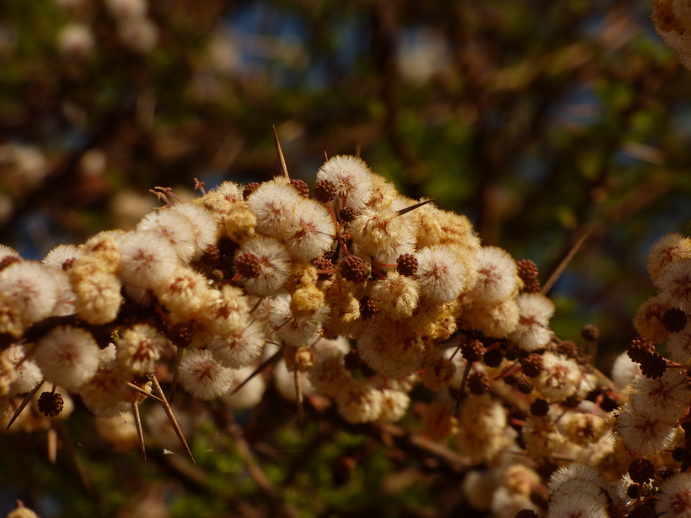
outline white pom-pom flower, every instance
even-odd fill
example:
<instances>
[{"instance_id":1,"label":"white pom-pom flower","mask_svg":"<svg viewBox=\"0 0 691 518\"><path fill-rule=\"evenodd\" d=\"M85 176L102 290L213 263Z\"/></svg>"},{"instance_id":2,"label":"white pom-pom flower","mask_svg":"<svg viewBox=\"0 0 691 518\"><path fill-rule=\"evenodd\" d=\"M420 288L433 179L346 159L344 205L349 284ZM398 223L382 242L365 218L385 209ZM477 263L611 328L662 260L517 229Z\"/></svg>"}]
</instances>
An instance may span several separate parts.
<instances>
[{"instance_id":1,"label":"white pom-pom flower","mask_svg":"<svg viewBox=\"0 0 691 518\"><path fill-rule=\"evenodd\" d=\"M317 173L317 181L328 180L336 186L337 196L334 202L338 210L347 207L359 212L363 209L370 198L372 190L372 174L364 161L354 156L339 155L329 159L322 165Z\"/></svg>"},{"instance_id":2,"label":"white pom-pom flower","mask_svg":"<svg viewBox=\"0 0 691 518\"><path fill-rule=\"evenodd\" d=\"M22 321L26 325L36 322L50 315L57 301L57 287L52 274L43 264L31 261L23 261L12 264L0 271L0 298L18 312Z\"/></svg>"},{"instance_id":3,"label":"white pom-pom flower","mask_svg":"<svg viewBox=\"0 0 691 518\"><path fill-rule=\"evenodd\" d=\"M192 225L194 233L195 252L193 258L198 256L208 247L216 242L217 232L218 231L216 222L212 214L207 210L201 206L190 203L181 203L174 206L171 210L179 213L188 218Z\"/></svg>"},{"instance_id":4,"label":"white pom-pom flower","mask_svg":"<svg viewBox=\"0 0 691 518\"><path fill-rule=\"evenodd\" d=\"M457 297L468 288L468 282L469 278L467 269L455 252L454 248L441 245L436 245L421 249L417 254L418 268L415 277L419 284L422 296L435 304L449 302Z\"/></svg>"},{"instance_id":5,"label":"white pom-pom flower","mask_svg":"<svg viewBox=\"0 0 691 518\"><path fill-rule=\"evenodd\" d=\"M615 360L612 367L612 379L618 389L623 390L627 388L636 376L641 374L640 364L633 362L626 351L623 351Z\"/></svg>"},{"instance_id":6,"label":"white pom-pom flower","mask_svg":"<svg viewBox=\"0 0 691 518\"><path fill-rule=\"evenodd\" d=\"M244 254L252 254L258 259L260 267L259 274L253 278L244 278L240 281L248 293L257 295L266 296L272 295L280 291L290 274L290 257L284 246L278 241L272 238L258 236L244 243L237 251L235 255L236 259Z\"/></svg>"},{"instance_id":7,"label":"white pom-pom flower","mask_svg":"<svg viewBox=\"0 0 691 518\"><path fill-rule=\"evenodd\" d=\"M5 245L0 244L0 262L8 258L12 258L21 259L20 255L17 251L10 247Z\"/></svg>"},{"instance_id":8,"label":"white pom-pom flower","mask_svg":"<svg viewBox=\"0 0 691 518\"><path fill-rule=\"evenodd\" d=\"M44 265L59 269L62 269L83 254L83 250L74 245L67 244L63 244L57 246L48 252L42 260Z\"/></svg>"},{"instance_id":9,"label":"white pom-pom flower","mask_svg":"<svg viewBox=\"0 0 691 518\"><path fill-rule=\"evenodd\" d=\"M478 262L478 278L470 296L473 300L486 303L496 303L511 298L518 292L520 280L515 262L508 252L498 247L489 246L479 249L476 255Z\"/></svg>"},{"instance_id":10,"label":"white pom-pom flower","mask_svg":"<svg viewBox=\"0 0 691 518\"><path fill-rule=\"evenodd\" d=\"M277 295L273 300L269 318L274 333L280 340L289 345L298 346L306 346L314 344L319 338L322 330L321 325L326 319L329 310L328 306L322 307L320 311L309 317L299 317L292 314L290 307L290 295L286 294Z\"/></svg>"},{"instance_id":11,"label":"white pom-pom flower","mask_svg":"<svg viewBox=\"0 0 691 518\"><path fill-rule=\"evenodd\" d=\"M691 472L683 472L675 474L664 481L660 487L660 493L657 495L655 507L657 514L667 518L691 518Z\"/></svg>"},{"instance_id":12,"label":"white pom-pom flower","mask_svg":"<svg viewBox=\"0 0 691 518\"><path fill-rule=\"evenodd\" d=\"M668 265L678 260L691 258L691 239L683 236L677 233L672 233L662 237L652 246L647 258L647 262L648 272L651 278L655 281Z\"/></svg>"},{"instance_id":13,"label":"white pom-pom flower","mask_svg":"<svg viewBox=\"0 0 691 518\"><path fill-rule=\"evenodd\" d=\"M302 199L296 190L284 178L275 178L275 179L261 184L247 199L250 209L256 218L256 230L266 235L280 239L289 233L290 225L294 222L296 210Z\"/></svg>"},{"instance_id":14,"label":"white pom-pom flower","mask_svg":"<svg viewBox=\"0 0 691 518\"><path fill-rule=\"evenodd\" d=\"M549 320L554 312L554 306L553 302L543 295L538 293L526 293L518 296L517 301L519 308L519 322L515 331L509 335L509 340L525 350L530 351L538 349L546 344L550 340L552 333L548 326Z\"/></svg>"},{"instance_id":15,"label":"white pom-pom flower","mask_svg":"<svg viewBox=\"0 0 691 518\"><path fill-rule=\"evenodd\" d=\"M401 320L410 317L416 308L420 297L420 290L418 282L413 278L404 276L392 270L385 278L374 283L370 292L370 298L374 300L384 315L394 320Z\"/></svg>"},{"instance_id":16,"label":"white pom-pom flower","mask_svg":"<svg viewBox=\"0 0 691 518\"><path fill-rule=\"evenodd\" d=\"M77 298L70 281L69 275L64 270L58 269L52 269L50 272L53 277L55 282L57 299L54 307L51 313L54 316L67 316L75 313L76 309Z\"/></svg>"},{"instance_id":17,"label":"white pom-pom flower","mask_svg":"<svg viewBox=\"0 0 691 518\"><path fill-rule=\"evenodd\" d=\"M209 350L194 350L183 356L179 366L179 379L184 389L196 398L204 400L212 399L228 391L232 384L234 377L234 371L221 365L213 356Z\"/></svg>"},{"instance_id":18,"label":"white pom-pom flower","mask_svg":"<svg viewBox=\"0 0 691 518\"><path fill-rule=\"evenodd\" d=\"M99 348L91 333L83 329L71 326L61 326L53 329L37 342L35 352L35 360L47 380L68 390L76 390L90 379L97 371L99 364Z\"/></svg>"},{"instance_id":19,"label":"white pom-pom flower","mask_svg":"<svg viewBox=\"0 0 691 518\"><path fill-rule=\"evenodd\" d=\"M615 427L625 446L634 454L643 456L658 452L669 446L674 439L676 433L675 422L665 419L646 408L641 409L628 402L619 410Z\"/></svg>"},{"instance_id":20,"label":"white pom-pom flower","mask_svg":"<svg viewBox=\"0 0 691 518\"><path fill-rule=\"evenodd\" d=\"M393 263L400 255L414 252L416 239L414 233L414 227L410 225L410 219L399 215L393 210L378 211L367 208L350 224L350 230L356 245L354 252L363 257L373 256L376 260L386 263Z\"/></svg>"},{"instance_id":21,"label":"white pom-pom flower","mask_svg":"<svg viewBox=\"0 0 691 518\"><path fill-rule=\"evenodd\" d=\"M547 352L542 357L542 368L539 375L535 380L535 385L541 395L551 401L558 401L563 400L574 394L578 390L580 381L583 376L578 364L572 359L563 357Z\"/></svg>"},{"instance_id":22,"label":"white pom-pom flower","mask_svg":"<svg viewBox=\"0 0 691 518\"><path fill-rule=\"evenodd\" d=\"M684 329L677 333L672 333L667 340L667 349L671 360L683 364L687 364L691 359L691 320L690 318Z\"/></svg>"},{"instance_id":23,"label":"white pom-pom flower","mask_svg":"<svg viewBox=\"0 0 691 518\"><path fill-rule=\"evenodd\" d=\"M633 381L632 386L634 393L631 398L631 404L636 408L645 408L651 414L659 417L666 421L673 422L685 414L691 402L691 388L686 373L675 369L667 369L661 377L654 379L643 376L637 376Z\"/></svg>"},{"instance_id":24,"label":"white pom-pom flower","mask_svg":"<svg viewBox=\"0 0 691 518\"><path fill-rule=\"evenodd\" d=\"M189 218L180 212L170 209L162 209L162 210L151 212L142 219L136 227L136 231L141 232L150 232L158 235L166 239L172 245L181 261L185 263L189 262L197 251L195 229Z\"/></svg>"},{"instance_id":25,"label":"white pom-pom flower","mask_svg":"<svg viewBox=\"0 0 691 518\"><path fill-rule=\"evenodd\" d=\"M128 373L124 370L112 359L106 359L104 354L96 372L87 382L80 386L78 391L82 401L95 416L108 417L115 416L130 410L131 392L127 384Z\"/></svg>"},{"instance_id":26,"label":"white pom-pom flower","mask_svg":"<svg viewBox=\"0 0 691 518\"><path fill-rule=\"evenodd\" d=\"M314 200L297 197L294 215L286 222L285 235L279 236L285 244L292 257L299 260L308 261L320 256L329 249L332 244L335 233L334 224L326 208Z\"/></svg>"},{"instance_id":27,"label":"white pom-pom flower","mask_svg":"<svg viewBox=\"0 0 691 518\"><path fill-rule=\"evenodd\" d=\"M156 329L149 325L145 324L137 324L131 328L124 331L117 342L117 352L116 358L120 365L133 374L137 376L145 376L153 372L156 360L159 358L161 350L168 344L168 340L159 333Z\"/></svg>"},{"instance_id":28,"label":"white pom-pom flower","mask_svg":"<svg viewBox=\"0 0 691 518\"><path fill-rule=\"evenodd\" d=\"M294 402L297 400L297 395L295 383L295 373L288 371L285 361L281 360L275 366L273 378L274 385L281 397L287 401ZM305 372L299 372L301 388L303 396L314 394L314 388L311 384L309 379Z\"/></svg>"},{"instance_id":29,"label":"white pom-pom flower","mask_svg":"<svg viewBox=\"0 0 691 518\"><path fill-rule=\"evenodd\" d=\"M226 367L235 368L239 368L249 366L256 362L261 357L266 339L264 335L262 326L259 322L254 321L237 333L230 335L216 336L209 341L207 345L209 349L213 352L214 357Z\"/></svg>"},{"instance_id":30,"label":"white pom-pom flower","mask_svg":"<svg viewBox=\"0 0 691 518\"><path fill-rule=\"evenodd\" d=\"M121 257L120 275L125 285L144 290L153 289L169 281L178 264L178 257L176 251L167 239L154 232L135 231L124 234L119 241Z\"/></svg>"},{"instance_id":31,"label":"white pom-pom flower","mask_svg":"<svg viewBox=\"0 0 691 518\"><path fill-rule=\"evenodd\" d=\"M659 296L662 302L666 303L671 307L679 306L687 312L691 312L691 258L675 261L666 266L655 281L655 285L659 290Z\"/></svg>"},{"instance_id":32,"label":"white pom-pom flower","mask_svg":"<svg viewBox=\"0 0 691 518\"><path fill-rule=\"evenodd\" d=\"M22 345L13 344L3 352L4 354L15 367L15 378L10 386L9 392L9 396L27 393L34 389L43 379L43 374L34 360L26 357L27 353L25 349Z\"/></svg>"}]
</instances>

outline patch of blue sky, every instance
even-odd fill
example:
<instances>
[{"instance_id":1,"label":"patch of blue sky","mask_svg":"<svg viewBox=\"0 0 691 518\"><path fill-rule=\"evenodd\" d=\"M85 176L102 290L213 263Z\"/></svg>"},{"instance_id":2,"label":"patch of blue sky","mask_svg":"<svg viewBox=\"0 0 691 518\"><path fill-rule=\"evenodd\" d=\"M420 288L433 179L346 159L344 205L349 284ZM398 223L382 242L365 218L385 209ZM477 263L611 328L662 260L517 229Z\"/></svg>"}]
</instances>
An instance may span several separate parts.
<instances>
[{"instance_id":1,"label":"patch of blue sky","mask_svg":"<svg viewBox=\"0 0 691 518\"><path fill-rule=\"evenodd\" d=\"M360 56L369 51L367 38L363 38L362 29L347 13L333 23L334 41L338 42L333 54L327 57L336 61L330 67L326 57L311 52L307 38L308 28L304 19L297 14L275 5L260 1L246 3L231 11L225 22L226 27L238 36L239 52L242 66L248 69L267 73L273 86L277 88L290 88L298 86L312 91L320 91L326 89L336 80L341 79L333 74L334 69L341 73L349 74L353 72ZM282 59L282 52L262 52L257 43L263 40L273 42L277 47L292 48L294 52L303 54L295 61Z\"/></svg>"},{"instance_id":2,"label":"patch of blue sky","mask_svg":"<svg viewBox=\"0 0 691 518\"><path fill-rule=\"evenodd\" d=\"M602 110L602 105L593 87L585 84L576 84L567 90L565 94L559 102L555 104L551 111L551 115L557 124L586 125L596 122L600 117Z\"/></svg>"}]
</instances>

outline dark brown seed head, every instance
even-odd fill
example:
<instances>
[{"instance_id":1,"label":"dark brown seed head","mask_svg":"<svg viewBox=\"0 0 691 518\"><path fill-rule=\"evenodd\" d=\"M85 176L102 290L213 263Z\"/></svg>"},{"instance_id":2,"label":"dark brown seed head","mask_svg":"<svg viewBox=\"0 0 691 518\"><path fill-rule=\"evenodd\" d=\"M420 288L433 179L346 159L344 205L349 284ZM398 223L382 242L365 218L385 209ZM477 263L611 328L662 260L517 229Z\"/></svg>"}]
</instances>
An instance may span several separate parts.
<instances>
[{"instance_id":1,"label":"dark brown seed head","mask_svg":"<svg viewBox=\"0 0 691 518\"><path fill-rule=\"evenodd\" d=\"M503 359L503 354L501 350L497 348L488 350L484 353L483 358L483 362L486 366L491 367L498 367L502 363Z\"/></svg>"},{"instance_id":2,"label":"dark brown seed head","mask_svg":"<svg viewBox=\"0 0 691 518\"><path fill-rule=\"evenodd\" d=\"M490 391L490 383L489 379L486 374L479 372L475 372L470 374L467 381L469 390L471 394L477 395L481 395Z\"/></svg>"},{"instance_id":3,"label":"dark brown seed head","mask_svg":"<svg viewBox=\"0 0 691 518\"><path fill-rule=\"evenodd\" d=\"M561 404L562 406L569 409L574 409L578 407L582 401L582 398L580 398L576 396L571 396L562 401Z\"/></svg>"},{"instance_id":4,"label":"dark brown seed head","mask_svg":"<svg viewBox=\"0 0 691 518\"><path fill-rule=\"evenodd\" d=\"M346 223L351 222L355 219L357 215L354 209L350 207L346 207L342 209L341 209L339 213L339 217L342 221Z\"/></svg>"},{"instance_id":5,"label":"dark brown seed head","mask_svg":"<svg viewBox=\"0 0 691 518\"><path fill-rule=\"evenodd\" d=\"M166 334L173 344L174 344L178 347L187 347L191 342L197 329L197 325L192 321L188 322L179 322L174 324L168 328Z\"/></svg>"},{"instance_id":6,"label":"dark brown seed head","mask_svg":"<svg viewBox=\"0 0 691 518\"><path fill-rule=\"evenodd\" d=\"M377 302L369 297L365 296L359 301L360 313L360 317L363 319L371 319L380 312L380 309Z\"/></svg>"},{"instance_id":7,"label":"dark brown seed head","mask_svg":"<svg viewBox=\"0 0 691 518\"><path fill-rule=\"evenodd\" d=\"M647 377L653 379L660 378L665 373L667 366L665 358L656 353L650 353L640 362L642 374Z\"/></svg>"},{"instance_id":8,"label":"dark brown seed head","mask_svg":"<svg viewBox=\"0 0 691 518\"><path fill-rule=\"evenodd\" d=\"M542 417L546 416L549 410L549 405L546 400L541 398L536 398L532 403L530 407L530 411L532 415L534 415L538 417Z\"/></svg>"},{"instance_id":9,"label":"dark brown seed head","mask_svg":"<svg viewBox=\"0 0 691 518\"><path fill-rule=\"evenodd\" d=\"M576 344L572 341L561 341L557 346L557 351L561 354L567 357L574 359L578 357L578 348Z\"/></svg>"},{"instance_id":10,"label":"dark brown seed head","mask_svg":"<svg viewBox=\"0 0 691 518\"><path fill-rule=\"evenodd\" d=\"M464 359L469 362L476 362L481 360L485 352L485 348L481 341L477 340L471 340L466 342L461 345L461 353Z\"/></svg>"},{"instance_id":11,"label":"dark brown seed head","mask_svg":"<svg viewBox=\"0 0 691 518\"><path fill-rule=\"evenodd\" d=\"M334 270L335 266L331 260L325 257L320 257L313 260L312 263L318 271L318 280L323 281L329 279L333 273L328 273L332 270Z\"/></svg>"},{"instance_id":12,"label":"dark brown seed head","mask_svg":"<svg viewBox=\"0 0 691 518\"><path fill-rule=\"evenodd\" d=\"M305 198L309 198L309 188L306 182L300 179L294 178L290 180L290 184L296 189L301 196Z\"/></svg>"},{"instance_id":13,"label":"dark brown seed head","mask_svg":"<svg viewBox=\"0 0 691 518\"><path fill-rule=\"evenodd\" d=\"M526 259L517 261L518 274L524 284L524 291L530 293L536 293L540 291L540 285L538 279L538 274L539 274L537 266L532 260Z\"/></svg>"},{"instance_id":14,"label":"dark brown seed head","mask_svg":"<svg viewBox=\"0 0 691 518\"><path fill-rule=\"evenodd\" d=\"M655 352L655 348L653 342L646 341L641 338L636 338L630 342L627 350L627 354L633 362L640 363L651 353Z\"/></svg>"},{"instance_id":15,"label":"dark brown seed head","mask_svg":"<svg viewBox=\"0 0 691 518\"><path fill-rule=\"evenodd\" d=\"M349 281L358 283L366 281L369 276L369 270L363 259L354 255L346 257L340 262L339 267L342 277Z\"/></svg>"},{"instance_id":16,"label":"dark brown seed head","mask_svg":"<svg viewBox=\"0 0 691 518\"><path fill-rule=\"evenodd\" d=\"M520 359L520 363L524 374L531 378L537 377L540 373L542 369L543 363L543 359L541 355L532 353L525 357Z\"/></svg>"},{"instance_id":17,"label":"dark brown seed head","mask_svg":"<svg viewBox=\"0 0 691 518\"><path fill-rule=\"evenodd\" d=\"M418 262L416 257L412 254L401 254L397 259L397 272L402 275L409 277L415 275L418 268Z\"/></svg>"},{"instance_id":18,"label":"dark brown seed head","mask_svg":"<svg viewBox=\"0 0 691 518\"><path fill-rule=\"evenodd\" d=\"M38 403L38 410L44 415L50 417L54 417L61 413L64 405L63 397L58 392L43 392L39 398Z\"/></svg>"},{"instance_id":19,"label":"dark brown seed head","mask_svg":"<svg viewBox=\"0 0 691 518\"><path fill-rule=\"evenodd\" d=\"M328 180L321 180L315 184L314 192L314 196L317 201L324 203L331 201L335 198L338 192L336 185L332 182Z\"/></svg>"},{"instance_id":20,"label":"dark brown seed head","mask_svg":"<svg viewBox=\"0 0 691 518\"><path fill-rule=\"evenodd\" d=\"M581 335L583 339L587 341L594 342L598 340L600 335L599 329L595 325L589 324L583 327L581 331Z\"/></svg>"},{"instance_id":21,"label":"dark brown seed head","mask_svg":"<svg viewBox=\"0 0 691 518\"><path fill-rule=\"evenodd\" d=\"M644 484L650 480L655 476L655 466L649 459L639 458L631 462L628 469L629 474L633 482L640 484Z\"/></svg>"},{"instance_id":22,"label":"dark brown seed head","mask_svg":"<svg viewBox=\"0 0 691 518\"><path fill-rule=\"evenodd\" d=\"M682 331L686 327L687 321L686 313L680 308L668 308L663 315L662 322L665 328L671 333L676 333Z\"/></svg>"},{"instance_id":23,"label":"dark brown seed head","mask_svg":"<svg viewBox=\"0 0 691 518\"><path fill-rule=\"evenodd\" d=\"M245 253L237 257L235 261L235 271L244 277L249 279L258 277L261 273L261 261L259 257L252 253Z\"/></svg>"}]
</instances>

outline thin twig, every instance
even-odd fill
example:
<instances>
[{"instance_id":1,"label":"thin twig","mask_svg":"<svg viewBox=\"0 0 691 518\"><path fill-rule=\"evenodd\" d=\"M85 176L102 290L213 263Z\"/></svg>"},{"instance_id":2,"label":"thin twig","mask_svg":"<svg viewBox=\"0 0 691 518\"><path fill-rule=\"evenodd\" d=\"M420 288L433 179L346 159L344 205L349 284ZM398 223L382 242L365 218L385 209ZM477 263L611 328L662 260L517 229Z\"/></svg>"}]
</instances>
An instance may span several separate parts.
<instances>
[{"instance_id":1,"label":"thin twig","mask_svg":"<svg viewBox=\"0 0 691 518\"><path fill-rule=\"evenodd\" d=\"M146 451L144 441L143 431L139 409L137 402L132 402L131 407L136 428L139 445L143 458L146 463L147 460Z\"/></svg>"},{"instance_id":2,"label":"thin twig","mask_svg":"<svg viewBox=\"0 0 691 518\"><path fill-rule=\"evenodd\" d=\"M400 216L412 211L418 208L434 201L434 199L429 199L424 201L423 201L408 207L401 209L397 211L397 215Z\"/></svg>"},{"instance_id":3,"label":"thin twig","mask_svg":"<svg viewBox=\"0 0 691 518\"><path fill-rule=\"evenodd\" d=\"M162 405L171 423L175 432L193 463L196 464L195 460L175 416L155 375L151 375L151 379L153 388L156 395L161 399Z\"/></svg>"},{"instance_id":4,"label":"thin twig","mask_svg":"<svg viewBox=\"0 0 691 518\"><path fill-rule=\"evenodd\" d=\"M21 403L17 409L8 423L6 430L6 432L19 416L24 409L29 403L37 392L39 391L43 384L43 380L38 386L25 396L24 400Z\"/></svg>"},{"instance_id":5,"label":"thin twig","mask_svg":"<svg viewBox=\"0 0 691 518\"><path fill-rule=\"evenodd\" d=\"M290 179L286 163L278 137L277 132L275 125L272 125L273 132L276 149L278 154L282 172L286 179Z\"/></svg>"},{"instance_id":6,"label":"thin twig","mask_svg":"<svg viewBox=\"0 0 691 518\"><path fill-rule=\"evenodd\" d=\"M129 388L142 395L156 400L162 403L163 402L160 398L153 394L148 392L140 387L130 382L126 382L129 387Z\"/></svg>"},{"instance_id":7,"label":"thin twig","mask_svg":"<svg viewBox=\"0 0 691 518\"><path fill-rule=\"evenodd\" d=\"M542 287L541 292L544 296L549 292L560 276L567 267L581 247L593 232L593 229L587 229L581 236L572 247Z\"/></svg>"}]
</instances>

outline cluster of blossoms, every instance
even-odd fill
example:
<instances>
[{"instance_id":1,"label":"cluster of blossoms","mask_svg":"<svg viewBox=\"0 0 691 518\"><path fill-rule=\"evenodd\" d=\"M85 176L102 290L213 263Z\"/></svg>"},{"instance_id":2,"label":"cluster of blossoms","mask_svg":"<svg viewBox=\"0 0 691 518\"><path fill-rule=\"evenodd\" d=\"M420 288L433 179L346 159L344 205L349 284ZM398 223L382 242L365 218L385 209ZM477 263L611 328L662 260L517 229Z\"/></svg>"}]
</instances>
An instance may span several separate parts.
<instances>
[{"instance_id":1,"label":"cluster of blossoms","mask_svg":"<svg viewBox=\"0 0 691 518\"><path fill-rule=\"evenodd\" d=\"M250 408L260 401L269 370L281 395L297 401L312 393L328 397L344 420L353 423L397 422L407 411L414 386L436 394L432 402L419 405L420 433L435 441L449 441L472 466L462 487L472 505L508 517L546 516L557 517L691 516L690 474L686 473L691 457L689 369L691 333L685 316L691 307L691 240L677 235L664 238L651 252L650 272L661 293L646 304L635 321L641 337L616 364L613 383L593 367L575 343L559 340L548 326L555 306L541 291L534 262L514 259L500 247L482 246L467 217L439 209L427 200L407 199L357 157L335 156L321 165L312 194L305 182L285 176L243 186L228 181L188 202L178 201L170 190L157 191L167 205L143 217L132 231L103 231L79 246L59 245L40 262L25 260L8 247L0 248L0 395L6 423L14 411L14 429L37 429L69 413L74 393L103 423L117 415L138 415L138 403L159 388L157 378L169 376L195 399L217 399L236 409ZM106 424L98 427L115 442L127 443L127 435ZM654 352L652 343L667 340L671 361ZM237 390L242 382L280 356L282 360ZM583 331L584 342L597 341L597 330L591 326ZM22 398L33 401L31 411L15 412ZM38 396L43 383L53 386Z\"/></svg>"}]
</instances>

